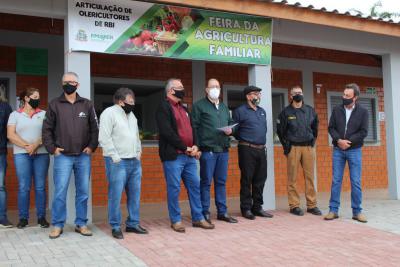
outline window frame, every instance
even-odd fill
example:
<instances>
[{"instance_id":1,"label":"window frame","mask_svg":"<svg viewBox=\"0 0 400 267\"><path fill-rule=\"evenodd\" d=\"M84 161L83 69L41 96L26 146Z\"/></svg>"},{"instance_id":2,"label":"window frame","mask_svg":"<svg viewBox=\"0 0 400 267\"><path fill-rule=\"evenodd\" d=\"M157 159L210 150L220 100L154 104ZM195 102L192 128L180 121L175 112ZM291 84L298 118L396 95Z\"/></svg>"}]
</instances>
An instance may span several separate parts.
<instances>
[{"instance_id":1,"label":"window frame","mask_svg":"<svg viewBox=\"0 0 400 267\"><path fill-rule=\"evenodd\" d=\"M243 91L244 87L248 85L228 84L223 84L222 92L223 94L223 102L227 107L228 105L228 91ZM273 94L283 94L284 100L284 104L283 108L285 108L289 103L289 99L288 101L289 92L288 94L289 89L288 88L278 87L272 87L271 92ZM279 146L281 146L281 142L277 141L276 142L274 138L274 145ZM276 124L276 120L271 123ZM262 98L266 95L262 94Z\"/></svg>"},{"instance_id":2,"label":"window frame","mask_svg":"<svg viewBox=\"0 0 400 267\"><path fill-rule=\"evenodd\" d=\"M381 146L381 134L379 116L379 99L378 95L370 94L360 93L359 98L365 98L370 99L375 101L375 109L374 107L375 115L375 119L376 135L376 140L374 141L365 141L364 144L366 146ZM331 104L332 104L331 97L334 96L340 96L340 97L344 94L341 92L335 91L331 91L327 90L327 129L328 129L329 124L329 120L332 113L332 109ZM332 146L332 139L328 131L327 130L328 137L329 146Z\"/></svg>"}]
</instances>

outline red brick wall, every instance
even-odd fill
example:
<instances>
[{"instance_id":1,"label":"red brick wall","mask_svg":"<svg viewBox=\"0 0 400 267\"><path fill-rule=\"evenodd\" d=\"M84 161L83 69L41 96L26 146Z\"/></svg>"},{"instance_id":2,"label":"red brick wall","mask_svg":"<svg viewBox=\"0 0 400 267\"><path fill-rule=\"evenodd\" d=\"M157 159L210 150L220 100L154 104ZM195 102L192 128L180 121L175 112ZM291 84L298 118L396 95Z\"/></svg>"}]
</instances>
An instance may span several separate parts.
<instances>
[{"instance_id":1,"label":"red brick wall","mask_svg":"<svg viewBox=\"0 0 400 267\"><path fill-rule=\"evenodd\" d=\"M64 20L30 16L9 14L4 13L0 13L0 29L14 31L18 31L27 32L48 34L57 35L64 35Z\"/></svg>"},{"instance_id":2,"label":"red brick wall","mask_svg":"<svg viewBox=\"0 0 400 267\"><path fill-rule=\"evenodd\" d=\"M332 172L332 146L330 146L327 131L329 117L327 113L327 91L333 91L342 92L345 85L353 82L357 83L361 89L361 93L365 92L365 87L376 87L379 100L379 111L384 111L384 99L382 79L377 78L359 77L355 76L339 75L320 73L314 73L314 84L322 84L321 92L319 94L314 91L315 105L320 121L319 132L319 136L317 142L317 151L316 149L317 163L318 187L319 191L330 191ZM385 122L379 122L381 142L379 146L363 146L363 153L362 184L363 188L387 188L388 183L387 176L387 170L385 130ZM343 188L347 192L350 188L348 170L346 170L344 179Z\"/></svg>"},{"instance_id":3,"label":"red brick wall","mask_svg":"<svg viewBox=\"0 0 400 267\"><path fill-rule=\"evenodd\" d=\"M276 43L274 41L272 48L272 55L275 56L291 58L303 59L332 62L339 63L359 65L365 66L380 67L382 66L382 61L380 56L373 55L360 53L348 52L336 50L320 48L303 46L286 44Z\"/></svg>"}]
</instances>

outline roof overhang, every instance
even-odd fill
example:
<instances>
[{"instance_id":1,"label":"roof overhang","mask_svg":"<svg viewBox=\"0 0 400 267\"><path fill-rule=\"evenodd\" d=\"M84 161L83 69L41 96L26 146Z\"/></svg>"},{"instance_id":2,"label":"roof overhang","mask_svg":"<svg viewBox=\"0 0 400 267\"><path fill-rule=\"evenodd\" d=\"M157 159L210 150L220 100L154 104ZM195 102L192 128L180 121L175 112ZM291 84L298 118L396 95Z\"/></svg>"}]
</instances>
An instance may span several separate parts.
<instances>
[{"instance_id":1,"label":"roof overhang","mask_svg":"<svg viewBox=\"0 0 400 267\"><path fill-rule=\"evenodd\" d=\"M333 27L371 33L397 37L400 37L400 24L396 23L390 23L383 21L366 19L360 17L318 10L279 3L263 0L215 0L211 1L205 0L161 0L157 1L147 1L157 3L175 5L214 10L270 17L277 19L283 19Z\"/></svg>"}]
</instances>

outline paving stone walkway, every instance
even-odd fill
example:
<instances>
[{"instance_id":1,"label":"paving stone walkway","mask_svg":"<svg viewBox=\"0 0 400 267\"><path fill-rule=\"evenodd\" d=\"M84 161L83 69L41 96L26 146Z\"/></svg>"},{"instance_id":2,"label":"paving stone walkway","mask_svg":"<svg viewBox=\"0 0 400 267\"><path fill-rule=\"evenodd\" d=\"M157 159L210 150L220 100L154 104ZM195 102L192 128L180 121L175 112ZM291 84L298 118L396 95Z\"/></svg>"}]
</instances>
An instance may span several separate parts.
<instances>
[{"instance_id":1,"label":"paving stone walkway","mask_svg":"<svg viewBox=\"0 0 400 267\"><path fill-rule=\"evenodd\" d=\"M256 218L253 222L238 216L239 224L230 224L214 220L216 226L216 230L204 230L191 227L189 217L185 216L186 234L175 233L170 228L166 210L166 204L145 204L142 208L142 224L150 231L149 235L124 234L125 240L118 241L111 237L110 229L106 222L106 208L94 208L96 226L92 226L94 237L84 237L74 232L72 227L67 227L61 238L54 240L48 238L49 229L42 229L34 225L22 230L14 228L10 229L0 229L0 266L172 266L296 266L400 266L400 201L389 200L386 190L365 191L363 205L369 221L366 225L351 220L350 193L346 192L342 197L342 206L339 220L327 222L320 217L308 214L302 217L293 216L287 212L287 201L285 197L277 197L277 210L273 219ZM318 197L320 207L326 213L330 194L322 193ZM230 209L236 216L239 209L238 199L230 199L229 204ZM189 214L187 203L182 203L183 214ZM16 222L16 212L10 212L11 221Z\"/></svg>"}]
</instances>

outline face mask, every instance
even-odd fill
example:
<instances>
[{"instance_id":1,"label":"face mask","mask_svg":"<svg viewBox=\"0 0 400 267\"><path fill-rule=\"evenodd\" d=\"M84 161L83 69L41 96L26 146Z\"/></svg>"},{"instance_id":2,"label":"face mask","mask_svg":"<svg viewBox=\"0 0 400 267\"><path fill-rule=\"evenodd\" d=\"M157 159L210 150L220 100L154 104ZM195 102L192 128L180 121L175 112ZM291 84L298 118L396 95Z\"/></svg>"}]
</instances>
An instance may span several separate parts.
<instances>
[{"instance_id":1,"label":"face mask","mask_svg":"<svg viewBox=\"0 0 400 267\"><path fill-rule=\"evenodd\" d=\"M121 106L125 113L128 114L129 114L129 113L134 111L134 105L129 104L124 102L124 106Z\"/></svg>"},{"instance_id":2,"label":"face mask","mask_svg":"<svg viewBox=\"0 0 400 267\"><path fill-rule=\"evenodd\" d=\"M220 90L219 89L214 87L215 88L211 88L209 91L209 96L212 100L216 100L218 99L220 94Z\"/></svg>"},{"instance_id":3,"label":"face mask","mask_svg":"<svg viewBox=\"0 0 400 267\"><path fill-rule=\"evenodd\" d=\"M253 98L251 101L252 104L256 106L258 106L260 103L260 99L258 98Z\"/></svg>"},{"instance_id":4,"label":"face mask","mask_svg":"<svg viewBox=\"0 0 400 267\"><path fill-rule=\"evenodd\" d=\"M292 97L295 102L299 102L303 101L303 95L295 94L297 95L295 95Z\"/></svg>"},{"instance_id":5,"label":"face mask","mask_svg":"<svg viewBox=\"0 0 400 267\"><path fill-rule=\"evenodd\" d=\"M33 99L31 97L28 103L33 109L35 109L39 106L40 102L40 99Z\"/></svg>"},{"instance_id":6,"label":"face mask","mask_svg":"<svg viewBox=\"0 0 400 267\"><path fill-rule=\"evenodd\" d=\"M64 85L63 84L63 89L66 94L68 95L72 94L77 90L77 86L76 85L72 85L68 83Z\"/></svg>"},{"instance_id":7,"label":"face mask","mask_svg":"<svg viewBox=\"0 0 400 267\"><path fill-rule=\"evenodd\" d=\"M347 106L352 104L353 102L353 98L348 99L344 98L342 98L343 104L343 105Z\"/></svg>"},{"instance_id":8,"label":"face mask","mask_svg":"<svg viewBox=\"0 0 400 267\"><path fill-rule=\"evenodd\" d=\"M185 95L185 94L184 90L174 90L175 93L174 96L180 99L183 99Z\"/></svg>"}]
</instances>

